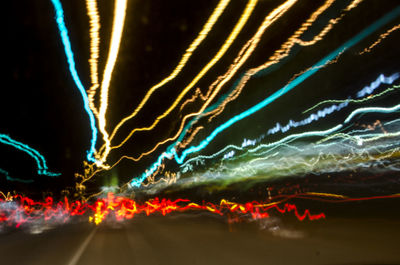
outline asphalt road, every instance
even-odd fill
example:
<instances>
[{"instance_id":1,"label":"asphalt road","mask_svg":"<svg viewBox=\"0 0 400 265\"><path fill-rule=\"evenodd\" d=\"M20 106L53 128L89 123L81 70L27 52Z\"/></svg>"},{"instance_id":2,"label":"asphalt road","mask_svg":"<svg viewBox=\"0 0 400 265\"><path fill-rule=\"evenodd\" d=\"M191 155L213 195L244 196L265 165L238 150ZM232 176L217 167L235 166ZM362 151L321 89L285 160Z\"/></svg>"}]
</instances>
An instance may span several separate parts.
<instances>
[{"instance_id":1,"label":"asphalt road","mask_svg":"<svg viewBox=\"0 0 400 265\"><path fill-rule=\"evenodd\" d=\"M199 264L328 264L356 264L400 264L400 250L398 242L400 234L400 220L366 219L342 219L336 218L310 222L283 222L277 219L272 219L257 223L243 223L230 225L223 219L207 216L180 215L165 217L160 216L136 217L133 221L119 225L101 225L96 228L89 224L81 224L67 225L38 234L30 234L25 231L18 231L0 235L0 264L10 265L37 264L67 265L106 264L150 264L192 265Z\"/></svg>"}]
</instances>

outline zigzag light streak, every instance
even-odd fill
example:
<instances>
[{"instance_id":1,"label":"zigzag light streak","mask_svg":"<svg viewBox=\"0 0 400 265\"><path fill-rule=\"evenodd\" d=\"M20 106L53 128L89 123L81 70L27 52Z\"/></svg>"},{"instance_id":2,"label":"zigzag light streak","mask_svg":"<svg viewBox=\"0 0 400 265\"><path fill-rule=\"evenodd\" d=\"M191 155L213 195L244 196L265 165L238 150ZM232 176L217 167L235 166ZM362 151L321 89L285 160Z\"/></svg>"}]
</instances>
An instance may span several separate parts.
<instances>
[{"instance_id":1,"label":"zigzag light streak","mask_svg":"<svg viewBox=\"0 0 400 265\"><path fill-rule=\"evenodd\" d=\"M133 161L139 161L143 156L148 155L157 149L161 145L167 142L175 140L180 135L182 131L186 131L186 128L192 125L185 126L184 125L187 119L191 117L200 115L207 107L216 96L226 82L228 82L239 69L247 60L253 52L257 46L263 34L268 27L283 15L295 4L297 0L289 0L284 3L269 13L265 18L263 22L253 37L244 45L228 71L224 76L220 76L214 84L210 86L209 90L204 97L205 101L200 110L194 113L188 114L184 117L180 123L180 126L178 130L175 135L157 143L152 149L148 151L143 153L137 158L132 158ZM181 141L184 135L180 136L178 141ZM194 132L198 132L201 128L198 127ZM112 149L120 147L121 145L112 147ZM193 124L195 121L190 122L190 124ZM183 106L187 101L181 105ZM193 138L196 133L193 134Z\"/></svg>"},{"instance_id":2,"label":"zigzag light streak","mask_svg":"<svg viewBox=\"0 0 400 265\"><path fill-rule=\"evenodd\" d=\"M235 86L235 88L229 95L222 97L224 98L222 103L219 102L208 108L209 109L202 109L200 113L196 113L185 116L186 119L192 115L198 115L201 113L201 117L212 115L208 120L209 122L218 115L221 114L227 104L231 101L235 100L240 94L245 85L250 78L273 64L277 63L285 57L289 55L289 51L293 48L296 43L303 46L309 46L314 44L323 39L323 38L333 27L333 25L338 23L343 18L344 14L341 15L335 19L331 19L328 25L316 36L312 40L305 42L300 39L301 35L305 32L320 15L334 3L334 0L328 0L310 16L290 38L281 47L281 49L276 51L267 62L260 66L246 71L244 75L240 80L239 84ZM357 6L362 1L355 0L344 10L349 11ZM214 85L220 81L224 76L222 76L209 88L212 89ZM198 92L203 100L209 95L203 96ZM194 101L194 97L186 101L184 104L190 101ZM197 117L196 119L190 123L193 125L198 119ZM192 133L192 139L195 133ZM180 138L185 137L182 134ZM229 71L224 75L226 76L229 72ZM205 111L205 113L201 112Z\"/></svg>"},{"instance_id":3,"label":"zigzag light streak","mask_svg":"<svg viewBox=\"0 0 400 265\"><path fill-rule=\"evenodd\" d=\"M235 89L231 92L229 96L226 96L222 103L218 104L218 107L214 107L209 109L204 115L213 115L207 120L210 121L222 112L227 104L232 101L236 99L240 94L242 90L251 77L257 74L282 60L284 58L290 55L290 52L296 43L302 46L309 46L315 44L321 40L322 40L325 35L333 29L333 25L337 24L344 16L346 14L342 14L338 17L330 20L323 30L310 41L305 42L300 39L302 35L323 12L332 5L334 1L329 0L314 12L287 41L283 44L279 50L275 51L273 55L269 59L266 63L255 68L247 70L243 77L239 80L239 84L235 86ZM356 7L363 0L355 0L344 10L347 12Z\"/></svg>"},{"instance_id":4,"label":"zigzag light streak","mask_svg":"<svg viewBox=\"0 0 400 265\"><path fill-rule=\"evenodd\" d=\"M346 50L358 43L375 31L395 18L400 15L400 7L396 8L365 29L341 46L321 60L308 70L296 78L291 82L268 97L261 102L247 110L235 116L223 124L219 126L205 139L197 146L193 146L183 151L180 157L177 154L175 149L169 150L161 154L155 163L145 172L138 178L134 179L129 184L134 187L139 187L146 178L154 173L161 164L164 158L170 158L174 156L177 163L182 164L185 159L189 154L197 152L203 149L220 133L234 124L260 110L291 90L314 74L324 65ZM343 126L339 125L337 129L339 129Z\"/></svg>"},{"instance_id":5,"label":"zigzag light streak","mask_svg":"<svg viewBox=\"0 0 400 265\"><path fill-rule=\"evenodd\" d=\"M376 46L384 39L390 35L393 31L400 29L400 24L393 27L384 33L380 35L379 39L372 44L372 45L367 48L366 48L361 52L359 53L362 54L368 52L369 52Z\"/></svg>"},{"instance_id":6,"label":"zigzag light streak","mask_svg":"<svg viewBox=\"0 0 400 265\"><path fill-rule=\"evenodd\" d=\"M86 0L87 13L89 17L90 21L90 58L89 60L92 86L90 88L88 92L88 98L90 107L95 115L98 115L98 112L95 106L94 101L94 97L99 86L98 75L98 66L99 50L100 40L99 31L101 26L100 23L100 19L97 6L97 0Z\"/></svg>"},{"instance_id":7,"label":"zigzag light streak","mask_svg":"<svg viewBox=\"0 0 400 265\"><path fill-rule=\"evenodd\" d=\"M159 88L163 86L175 78L181 71L183 69L193 53L202 42L206 38L208 34L212 29L215 23L216 23L228 4L229 4L230 0L220 0L219 4L216 7L199 34L196 39L192 42L187 50L176 67L169 76L164 79L160 82L149 89L145 96L135 110L131 114L120 121L114 129L109 139L112 140L121 126L126 122L136 116L137 114L143 107L153 93Z\"/></svg>"},{"instance_id":8,"label":"zigzag light streak","mask_svg":"<svg viewBox=\"0 0 400 265\"><path fill-rule=\"evenodd\" d=\"M114 17L112 33L111 42L109 50L109 53L101 85L100 104L98 119L99 121L99 129L103 135L103 139L105 143L105 153L108 154L110 149L110 141L109 136L106 130L106 117L105 117L108 106L108 93L112 74L116 61L120 45L125 18L127 4L127 0L116 0L115 3ZM101 162L104 163L106 156L101 157Z\"/></svg>"},{"instance_id":9,"label":"zigzag light streak","mask_svg":"<svg viewBox=\"0 0 400 265\"><path fill-rule=\"evenodd\" d=\"M0 142L7 145L11 146L17 149L26 153L34 159L37 165L37 171L39 175L44 175L52 177L61 175L58 173L53 173L48 171L48 169L45 158L36 150L32 148L27 145L17 141L4 134L0 134Z\"/></svg>"},{"instance_id":10,"label":"zigzag light streak","mask_svg":"<svg viewBox=\"0 0 400 265\"><path fill-rule=\"evenodd\" d=\"M267 134L269 135L274 134L280 131L280 132L284 133L293 127L297 127L307 125L324 117L336 111L339 111L347 106L352 101L348 100L344 100L338 105L334 104L330 106L311 114L305 119L300 121L296 121L290 120L287 125L283 126L278 123L272 128L268 130ZM386 78L382 73L374 82L372 82L370 86L366 86L357 93L357 98L366 97L364 96L369 95L382 84L391 84L395 81L400 77L400 73L396 73ZM308 110L313 109L317 106L322 104L325 102L321 102Z\"/></svg>"},{"instance_id":11,"label":"zigzag light streak","mask_svg":"<svg viewBox=\"0 0 400 265\"><path fill-rule=\"evenodd\" d=\"M164 118L175 109L178 104L195 84L215 65L226 52L230 47L247 22L255 7L258 1L259 0L249 0L247 5L239 20L231 33L217 53L211 60L196 76L191 82L190 84L186 86L183 90L178 96L173 103L164 113L157 117L155 121L150 126L141 128L137 128L131 131L127 137L118 145L111 148L113 149L118 148L125 144L134 133L140 131L147 131L151 130ZM108 155L107 149L102 155L102 160L105 160Z\"/></svg>"},{"instance_id":12,"label":"zigzag light streak","mask_svg":"<svg viewBox=\"0 0 400 265\"><path fill-rule=\"evenodd\" d=\"M375 169L376 172L393 171L400 171L400 164L393 163L390 167L381 165L387 164L388 159L399 157L400 150L397 137L399 136L398 127L392 127L393 133L365 133L371 131L371 128L356 132L354 129L344 137L339 133L327 137L323 141L332 140L327 144L321 144L320 141L315 144L302 144L301 142L295 145L288 145L288 143L310 136L325 136L334 131L335 128L330 129L329 133L323 132L311 132L316 134L295 134L285 138L280 141L261 145L253 149L247 151L234 159L229 159L228 163L216 163L216 168L207 167L205 172L194 173L190 177L182 178L177 181L175 179L175 185L183 186L202 184L218 181L220 187L221 182L228 184L239 180L255 178L257 180L288 176L297 176L303 174L319 174L362 169L364 167L368 168L368 173ZM193 166L186 163L180 167L183 169L179 172L185 173L189 171L193 171ZM390 141L384 140L378 146L376 143L372 144L364 145L364 143L375 142L384 138L395 138ZM344 138L340 141L331 141L335 138ZM197 163L203 164L203 156ZM394 122L392 121L384 124L387 126ZM250 158L255 155L258 157L254 159ZM212 154L207 159L214 158ZM243 148L236 148L240 150L246 150ZM276 150L275 154L269 154ZM157 187L153 187L153 192ZM158 189L164 187L158 186Z\"/></svg>"},{"instance_id":13,"label":"zigzag light streak","mask_svg":"<svg viewBox=\"0 0 400 265\"><path fill-rule=\"evenodd\" d=\"M82 97L84 105L84 108L87 113L89 117L92 137L91 138L91 145L89 150L87 156L88 161L93 162L98 162L94 157L96 141L97 141L97 131L95 119L94 115L90 108L89 101L84 87L80 79L75 66L74 55L71 48L71 44L68 35L68 31L65 25L64 18L64 12L61 4L59 0L51 0L55 10L56 16L56 20L59 31L62 41L69 66L69 70L76 85Z\"/></svg>"},{"instance_id":14,"label":"zigzag light streak","mask_svg":"<svg viewBox=\"0 0 400 265\"><path fill-rule=\"evenodd\" d=\"M291 148L295 148L297 153L304 153L304 151L293 146L287 146L288 143L301 138L311 136L323 136L328 134L326 132L332 133L339 130L347 123L358 114L375 112L378 113L389 113L397 111L400 109L400 104L390 108L377 107L367 108L360 108L354 111L348 116L347 121L332 128L327 131L310 132L295 134L290 135L278 141L266 144L262 144L252 149L247 150L241 146L229 145L214 154L206 156L198 156L190 159L181 165L182 171L184 173L192 167L190 163L196 162L196 164L202 164L201 160L216 158L229 150L244 151L251 153L256 153L263 149L268 148L268 153L272 152L276 148L284 145ZM353 141L359 146L366 142L375 141L384 137L395 137L399 135L399 133L390 133L386 132L378 134L364 134L374 128L367 127L367 129L359 130L354 130L347 134L337 133L329 136L317 142L317 145L321 145L321 143L339 137ZM384 123L384 126L388 126L400 121L399 119ZM372 145L371 148L376 149L376 146ZM264 153L259 155L266 155ZM358 135L353 136L355 133Z\"/></svg>"}]
</instances>

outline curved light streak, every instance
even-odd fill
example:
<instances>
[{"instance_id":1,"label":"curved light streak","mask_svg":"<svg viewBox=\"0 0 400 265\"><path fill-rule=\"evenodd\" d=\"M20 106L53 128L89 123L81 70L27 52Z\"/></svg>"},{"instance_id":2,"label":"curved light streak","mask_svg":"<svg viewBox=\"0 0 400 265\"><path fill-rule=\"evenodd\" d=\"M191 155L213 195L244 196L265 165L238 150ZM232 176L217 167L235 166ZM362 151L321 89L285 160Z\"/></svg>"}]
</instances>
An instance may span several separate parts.
<instances>
[{"instance_id":1,"label":"curved light streak","mask_svg":"<svg viewBox=\"0 0 400 265\"><path fill-rule=\"evenodd\" d=\"M179 157L174 148L161 154L155 163L139 177L134 179L129 184L134 187L139 187L146 178L154 173L161 164L164 158L171 158L174 156L177 163L182 164L186 157L191 154L199 151L203 149L220 133L239 121L249 116L262 109L303 82L318 71L328 62L332 60L337 56L358 43L375 31L395 18L400 15L400 7L397 7L387 14L359 33L354 37L332 52L291 82L251 108L235 116L216 128L207 138L200 142L200 144L196 146L192 146L183 151L180 157ZM347 118L345 122L349 122Z\"/></svg>"},{"instance_id":2,"label":"curved light streak","mask_svg":"<svg viewBox=\"0 0 400 265\"><path fill-rule=\"evenodd\" d=\"M55 173L49 172L45 158L36 150L21 142L15 140L10 137L9 136L4 134L0 134L0 142L6 145L12 146L13 147L19 150L24 152L30 156L34 159L37 165L37 173L40 175L44 175L52 177L62 175L59 173Z\"/></svg>"},{"instance_id":3,"label":"curved light streak","mask_svg":"<svg viewBox=\"0 0 400 265\"><path fill-rule=\"evenodd\" d=\"M98 162L94 157L96 141L97 141L97 131L95 119L94 115L90 108L89 101L84 87L80 79L75 66L74 54L73 54L70 41L68 35L68 31L65 24L64 17L64 12L61 4L59 0L51 0L55 10L56 16L56 20L59 31L64 48L68 63L70 72L73 79L82 97L84 105L84 108L87 113L89 117L91 130L91 144L90 148L87 153L87 160L93 162Z\"/></svg>"}]
</instances>

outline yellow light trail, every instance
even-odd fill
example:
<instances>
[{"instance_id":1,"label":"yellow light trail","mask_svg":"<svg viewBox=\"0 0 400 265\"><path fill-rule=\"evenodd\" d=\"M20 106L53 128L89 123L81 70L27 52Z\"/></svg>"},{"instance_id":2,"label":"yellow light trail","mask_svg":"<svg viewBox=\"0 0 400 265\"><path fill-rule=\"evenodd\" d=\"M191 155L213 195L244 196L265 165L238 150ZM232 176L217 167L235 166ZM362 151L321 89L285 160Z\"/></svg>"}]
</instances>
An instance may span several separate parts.
<instances>
[{"instance_id":1,"label":"yellow light trail","mask_svg":"<svg viewBox=\"0 0 400 265\"><path fill-rule=\"evenodd\" d=\"M98 119L99 121L99 130L103 135L103 139L105 143L106 149L106 153L110 148L110 140L108 134L106 130L106 117L105 117L108 105L108 94L111 78L112 73L115 65L120 45L125 18L127 4L127 0L115 0L115 4L113 26L109 51L107 62L105 68L101 85L100 104ZM101 162L95 163L101 166L105 161L105 156L100 159Z\"/></svg>"},{"instance_id":2,"label":"yellow light trail","mask_svg":"<svg viewBox=\"0 0 400 265\"><path fill-rule=\"evenodd\" d=\"M299 29L283 44L279 50L275 51L275 53L271 56L267 62L255 68L248 70L245 74L240 81L238 85L229 97L228 97L221 103L219 107L205 115L214 114L209 118L209 122L215 117L221 113L224 109L227 103L236 99L240 94L243 88L251 77L261 71L277 63L284 58L288 56L292 48L296 44L307 46L313 45L322 39L333 27L336 24L342 19L345 14L342 14L338 17L329 21L322 31L311 40L306 42L301 40L300 37L324 11L332 5L335 0L329 0L325 2L326 3L313 13L307 21L303 23ZM347 12L355 8L363 0L355 0L343 11Z\"/></svg>"},{"instance_id":3,"label":"yellow light trail","mask_svg":"<svg viewBox=\"0 0 400 265\"><path fill-rule=\"evenodd\" d=\"M112 147L105 145L104 151L101 156L101 160L104 161L107 157L111 149L119 148L128 141L131 136L136 132L141 131L147 131L151 130L176 107L190 89L214 66L230 47L238 35L241 31L248 20L253 11L258 0L249 0L239 20L236 24L233 30L225 41L221 48L217 53L211 60L197 75L191 82L188 86L186 86L173 103L164 113L157 117L153 124L148 127L136 128L130 132L128 136L118 145Z\"/></svg>"},{"instance_id":4,"label":"yellow light trail","mask_svg":"<svg viewBox=\"0 0 400 265\"><path fill-rule=\"evenodd\" d=\"M265 18L263 22L255 34L244 46L241 50L228 71L226 74L218 79L222 81L217 87L214 91L211 96L207 95L207 100L200 110L198 112L189 114L185 116L180 124L180 128L175 134L174 136L157 143L152 149L148 151L143 153L137 158L128 157L129 159L134 161L138 161L144 156L148 155L157 149L161 145L165 143L176 139L182 131L185 123L188 118L201 114L211 102L225 83L230 79L249 57L257 46L263 34L268 27L274 22L281 17L284 13L288 11L290 7L294 5L298 0L287 0L287 1L269 13ZM124 142L117 146L110 148L112 149L121 147ZM118 163L124 158L128 158L125 156L119 159L116 163ZM209 91L213 91L212 87ZM195 130L196 134L199 130ZM135 129L136 131L141 129ZM126 137L125 141L128 139Z\"/></svg>"},{"instance_id":5,"label":"yellow light trail","mask_svg":"<svg viewBox=\"0 0 400 265\"><path fill-rule=\"evenodd\" d=\"M251 77L258 72L278 62L283 58L289 55L290 50L296 43L300 45L304 42L300 41L300 37L314 22L319 16L335 2L335 0L328 0L310 16L290 38L282 45L280 50L277 50L271 58L265 63L259 67L248 70L233 93L216 109L204 115L214 114L210 119L221 113L225 105L230 101L234 100L240 93L243 88ZM172 137L160 142L152 149L143 153L138 158L129 158L130 160L137 161L156 150L159 146L169 141L175 140L182 131L186 120L191 117L201 114L202 112L212 100L208 100L203 106L200 111L186 115L183 119L180 127L177 133ZM324 36L333 28L332 26L340 21L344 15L343 14L335 19L331 19L326 27L310 41L303 43L306 45L312 45L323 39ZM239 63L255 49L247 49L251 44L255 44L251 40L258 40L262 33L263 27L261 26L254 37L243 47L238 56L233 63ZM233 64L226 74L213 83L211 87L212 87L223 78L230 77L230 73L237 65ZM354 0L344 11L349 11L357 6L362 1L358 0ZM274 17L281 9L278 8L271 13L265 20L263 24L267 24L268 18ZM193 139L195 134L202 128L195 130L188 138ZM200 91L200 97L210 99L209 95L201 95ZM186 141L183 145L187 145L190 141ZM190 101L194 101L191 97ZM285 5L288 1L280 7ZM212 93L214 97L216 94ZM218 89L213 90L217 91Z\"/></svg>"},{"instance_id":6,"label":"yellow light trail","mask_svg":"<svg viewBox=\"0 0 400 265\"><path fill-rule=\"evenodd\" d=\"M209 105L219 92L224 85L234 76L239 69L247 60L253 52L257 46L260 40L266 29L288 11L298 0L289 0L284 3L272 11L264 20L262 24L258 29L256 33L246 44L242 49L239 54L239 55L235 60L234 64L232 64L226 74L220 78L222 81L217 85L215 89L211 88L208 93L212 92L211 96L207 95L207 101L203 105L199 111L195 114L196 116L202 113Z\"/></svg>"},{"instance_id":7,"label":"yellow light trail","mask_svg":"<svg viewBox=\"0 0 400 265\"><path fill-rule=\"evenodd\" d=\"M212 101L225 83L229 81L249 57L256 47L265 30L275 21L285 13L296 1L286 1L286 2L272 11L266 18L255 34L244 46L225 75L219 77L210 87L209 91L204 96L200 94L202 98L207 98L207 100L198 112L189 114L184 117L181 123L181 126L177 133L172 137L157 144L155 148L145 153L142 153L139 157L134 160L139 161L144 155L148 155L153 151L161 144L163 144L168 141L176 139L182 131L185 121L189 118L195 116L200 115ZM313 13L310 17L290 39L296 40L318 17L322 13L336 1L334 0L328 0L326 3ZM231 95L231 97L224 101L219 108L206 114L214 113L217 112L217 116L221 111L221 110L229 101L227 100L233 100ZM243 84L238 92L237 88L234 92L237 97L241 90L245 84ZM191 140L199 131L197 128L190 137ZM244 77L250 76L249 78L257 72L254 72L249 75L249 70ZM185 146L191 141L185 141ZM218 85L214 90L214 87L217 83ZM211 90L213 92L210 97ZM192 97L189 101L193 101ZM289 50L294 44L289 47Z\"/></svg>"},{"instance_id":8,"label":"yellow light trail","mask_svg":"<svg viewBox=\"0 0 400 265\"><path fill-rule=\"evenodd\" d=\"M88 92L89 105L94 114L98 117L98 112L96 107L94 103L94 97L99 86L98 75L98 66L99 50L100 40L99 31L101 26L100 23L100 19L98 11L97 4L96 0L86 0L87 14L90 20L89 22L90 28L90 57L89 62L90 68L91 86Z\"/></svg>"},{"instance_id":9,"label":"yellow light trail","mask_svg":"<svg viewBox=\"0 0 400 265\"><path fill-rule=\"evenodd\" d=\"M115 135L119 129L123 124L137 115L137 114L143 107L150 97L156 90L175 78L181 71L189 60L193 53L202 42L206 38L208 34L212 29L215 23L216 23L228 4L229 4L230 0L220 0L219 4L216 7L199 34L196 39L192 42L187 50L176 67L170 75L157 84L150 88L140 103L136 108L131 114L120 121L114 129L110 137L110 140L114 138Z\"/></svg>"}]
</instances>

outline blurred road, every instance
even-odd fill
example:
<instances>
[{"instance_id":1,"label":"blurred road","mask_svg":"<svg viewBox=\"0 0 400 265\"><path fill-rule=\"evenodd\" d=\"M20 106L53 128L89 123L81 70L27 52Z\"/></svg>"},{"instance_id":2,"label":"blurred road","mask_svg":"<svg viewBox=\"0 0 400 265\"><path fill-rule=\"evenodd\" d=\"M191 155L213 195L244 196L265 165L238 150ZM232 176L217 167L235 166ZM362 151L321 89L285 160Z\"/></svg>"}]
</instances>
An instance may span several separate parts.
<instances>
[{"instance_id":1,"label":"blurred road","mask_svg":"<svg viewBox=\"0 0 400 265\"><path fill-rule=\"evenodd\" d=\"M0 235L0 264L8 265L41 264L63 265L142 264L150 265L157 264L185 265L206 264L308 264L340 264L370 265L375 264L400 264L400 254L398 241L400 234L400 220L359 219L361 220L331 219L316 221L282 223L277 219L266 220L260 223L246 223L229 225L222 219L206 216L194 216L187 215L163 217L135 217L133 221L119 226L100 225L97 229L88 224L69 225L37 234L31 234L21 231Z\"/></svg>"}]
</instances>

